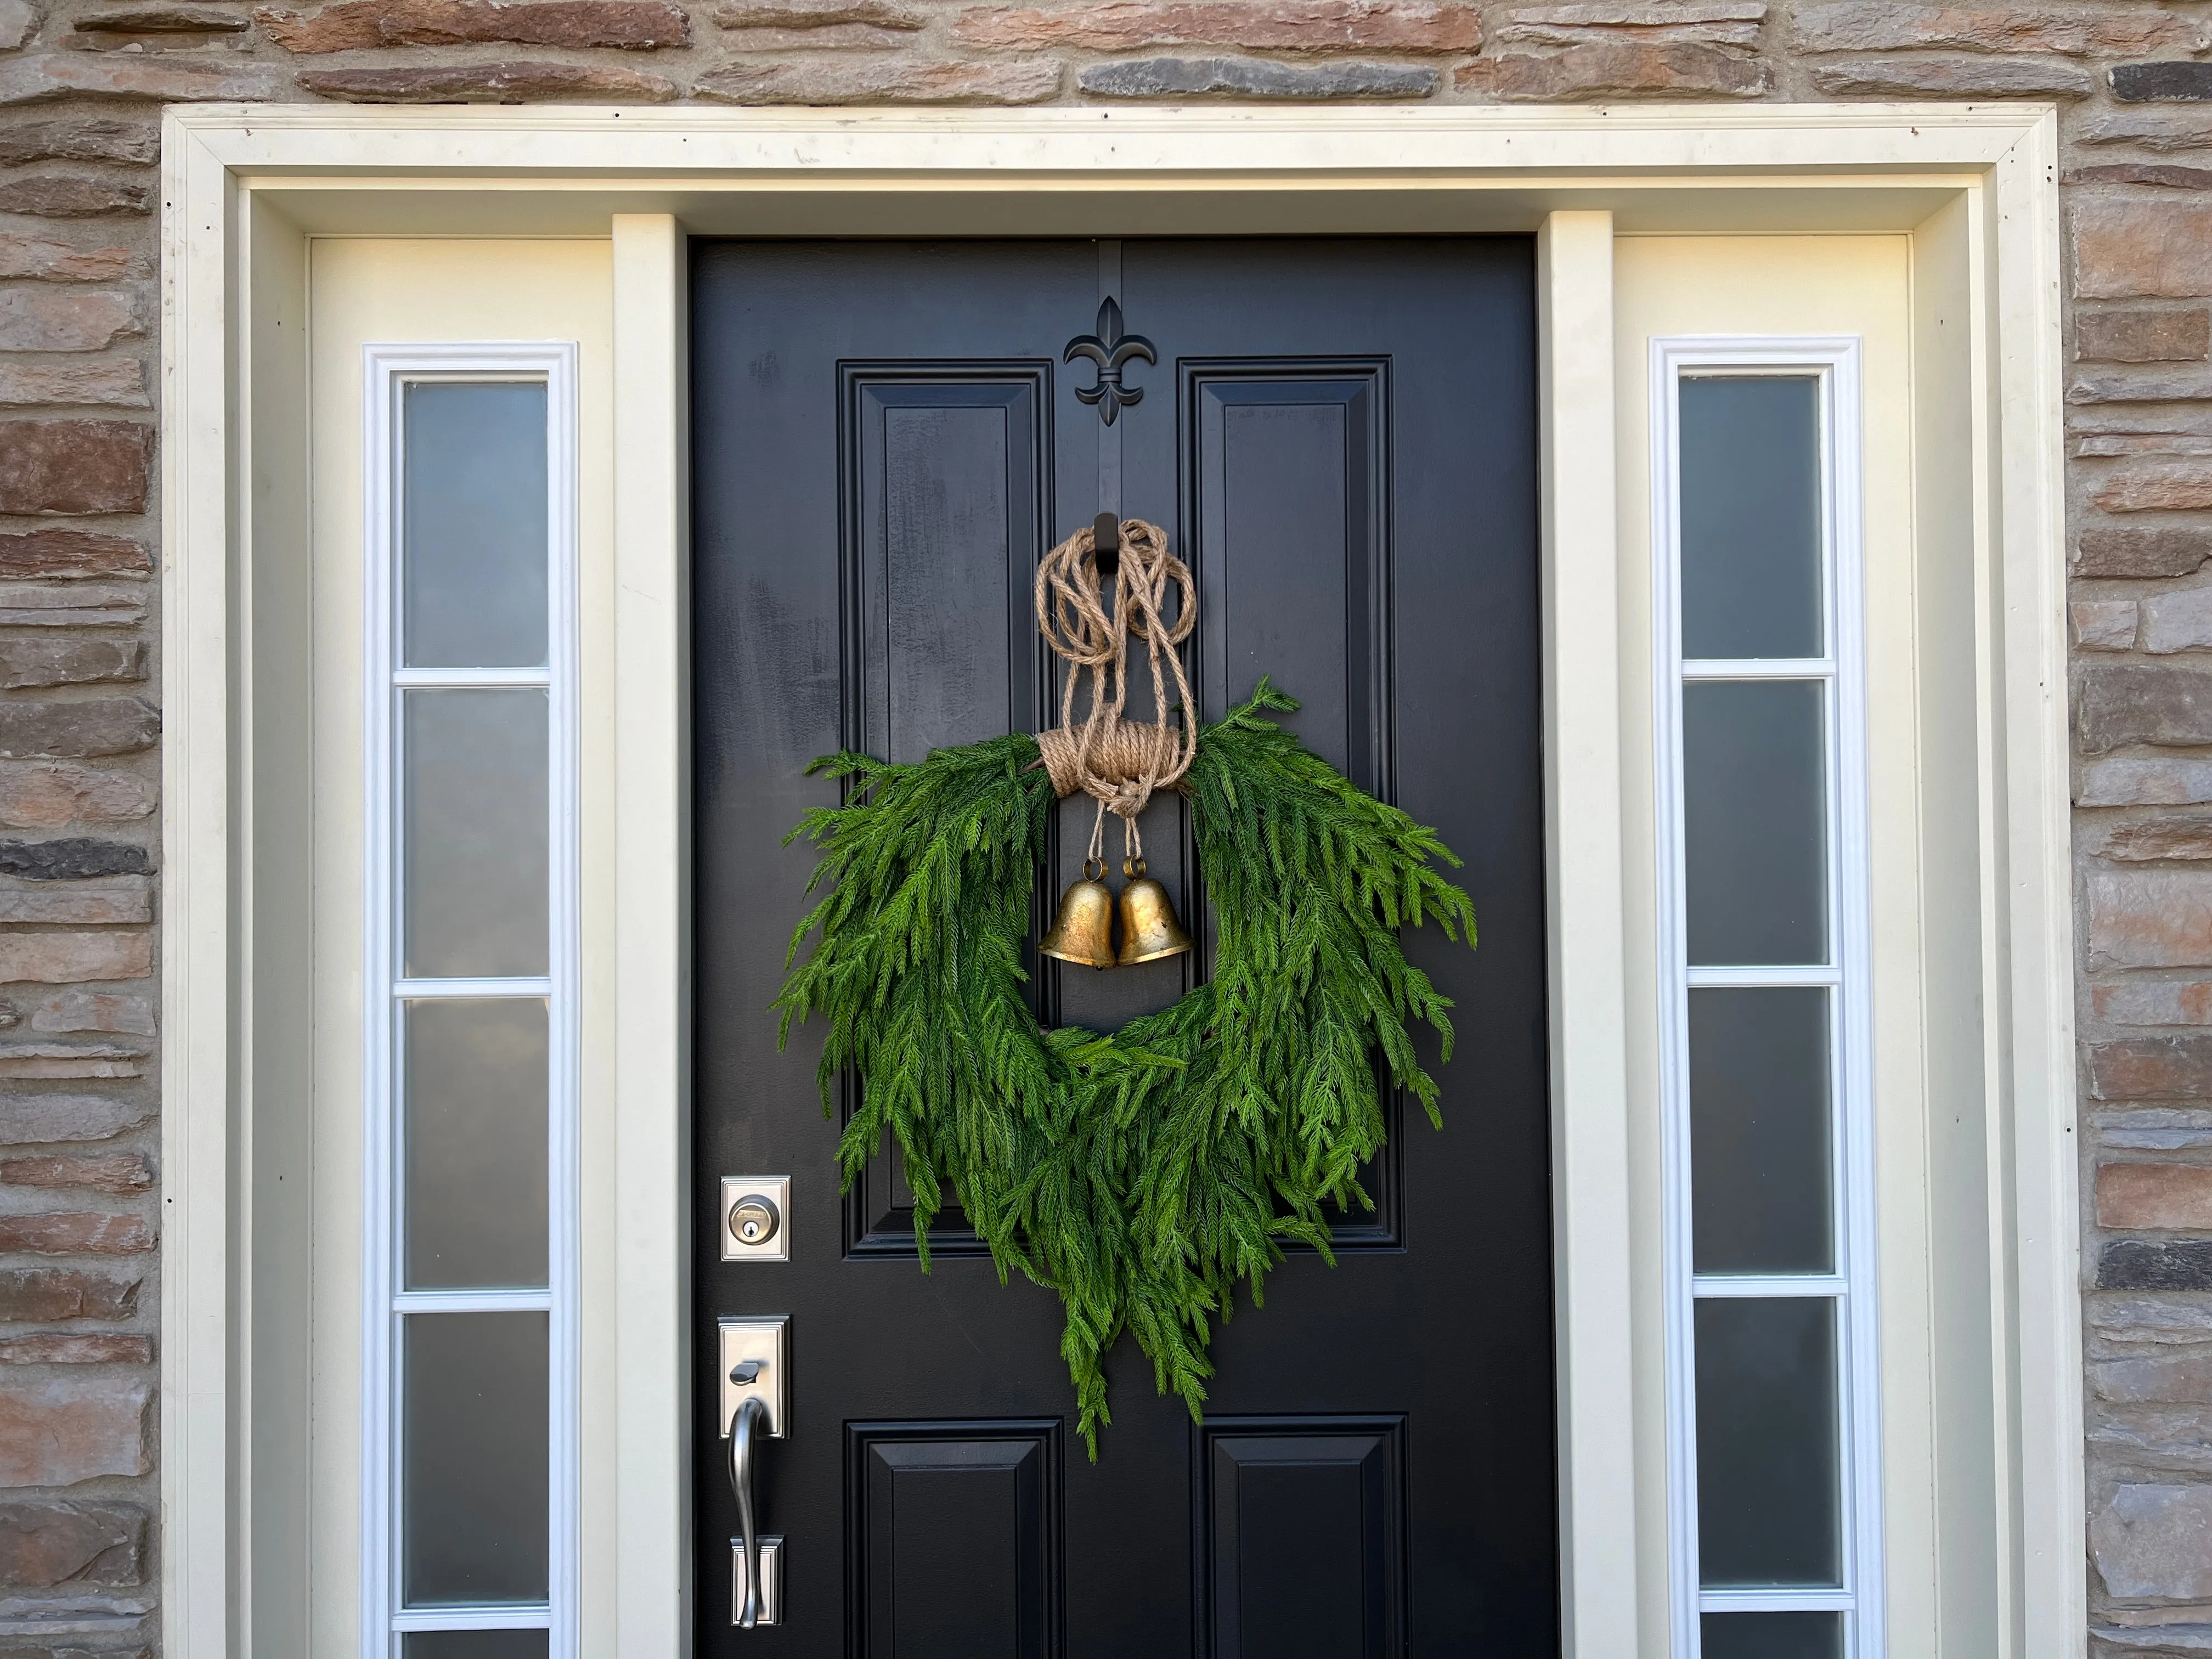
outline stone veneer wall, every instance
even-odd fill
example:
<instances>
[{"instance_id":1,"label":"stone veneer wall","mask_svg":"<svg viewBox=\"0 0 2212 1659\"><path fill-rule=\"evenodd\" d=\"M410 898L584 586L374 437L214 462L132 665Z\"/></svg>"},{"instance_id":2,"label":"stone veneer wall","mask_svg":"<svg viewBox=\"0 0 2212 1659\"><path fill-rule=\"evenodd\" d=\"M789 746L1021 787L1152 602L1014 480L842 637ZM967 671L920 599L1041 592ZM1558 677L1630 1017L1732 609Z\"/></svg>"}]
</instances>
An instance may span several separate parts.
<instances>
[{"instance_id":1,"label":"stone veneer wall","mask_svg":"<svg viewBox=\"0 0 2212 1659\"><path fill-rule=\"evenodd\" d=\"M0 0L0 1655L35 1659L155 1650L153 1398L158 1260L153 880L157 836L158 656L153 605L157 106L165 100L1026 104L1148 99L1483 101L2051 98L2063 109L2077 749L2089 1500L2084 1555L2100 1658L2212 1650L2212 1L1938 8L1878 0L1771 6L1752 0L1459 4L1444 0L1054 0L1040 9L985 0L339 0L312 9L204 0Z\"/></svg>"}]
</instances>

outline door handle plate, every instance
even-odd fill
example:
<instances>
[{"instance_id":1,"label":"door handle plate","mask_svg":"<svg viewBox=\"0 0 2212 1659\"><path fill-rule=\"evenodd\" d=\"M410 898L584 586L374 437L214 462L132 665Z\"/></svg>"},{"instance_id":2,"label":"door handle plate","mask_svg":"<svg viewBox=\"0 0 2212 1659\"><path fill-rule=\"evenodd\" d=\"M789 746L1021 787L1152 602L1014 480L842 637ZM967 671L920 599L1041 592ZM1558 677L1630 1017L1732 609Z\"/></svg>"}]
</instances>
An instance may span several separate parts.
<instances>
[{"instance_id":1,"label":"door handle plate","mask_svg":"<svg viewBox=\"0 0 2212 1659\"><path fill-rule=\"evenodd\" d=\"M789 1316L726 1317L719 1321L719 1422L721 1437L729 1437L738 1406L749 1396L760 1398L768 1413L764 1431L769 1437L781 1438L787 1433L789 1399L788 1384ZM732 1373L748 1361L758 1364L747 1382L733 1382Z\"/></svg>"},{"instance_id":2,"label":"door handle plate","mask_svg":"<svg viewBox=\"0 0 2212 1659\"><path fill-rule=\"evenodd\" d=\"M757 1626L780 1626L782 1594L782 1536L771 1534L760 1539L762 1590ZM731 1625L738 1626L745 1598L746 1584L745 1554L742 1539L732 1540L732 1581Z\"/></svg>"}]
</instances>

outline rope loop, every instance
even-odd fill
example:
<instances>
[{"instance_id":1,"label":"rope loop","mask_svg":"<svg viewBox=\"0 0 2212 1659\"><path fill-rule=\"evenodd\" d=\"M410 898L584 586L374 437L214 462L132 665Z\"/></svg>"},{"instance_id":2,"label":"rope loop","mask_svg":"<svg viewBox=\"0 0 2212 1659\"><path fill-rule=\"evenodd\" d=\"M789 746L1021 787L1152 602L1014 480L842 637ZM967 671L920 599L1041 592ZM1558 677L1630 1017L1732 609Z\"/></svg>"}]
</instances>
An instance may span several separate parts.
<instances>
[{"instance_id":1,"label":"rope loop","mask_svg":"<svg viewBox=\"0 0 2212 1659\"><path fill-rule=\"evenodd\" d=\"M1108 609L1091 528L1079 529L1048 553L1038 566L1034 597L1040 630L1054 652L1068 665L1062 688L1060 726L1038 735L1042 757L1060 797L1085 792L1099 803L1091 842L1091 857L1103 857L1103 817L1109 811L1123 820L1125 857L1142 855L1135 820L1157 789L1176 787L1195 757L1195 703L1178 648L1191 635L1196 621L1196 586L1188 564L1170 551L1165 531L1145 520L1121 520L1120 562L1111 609ZM1128 640L1143 641L1155 695L1156 722L1124 720L1128 690ZM1074 718L1078 682L1089 676L1089 712L1079 727ZM1170 726L1168 682L1171 676L1182 720ZM1170 588L1176 595L1173 621L1165 615Z\"/></svg>"}]
</instances>

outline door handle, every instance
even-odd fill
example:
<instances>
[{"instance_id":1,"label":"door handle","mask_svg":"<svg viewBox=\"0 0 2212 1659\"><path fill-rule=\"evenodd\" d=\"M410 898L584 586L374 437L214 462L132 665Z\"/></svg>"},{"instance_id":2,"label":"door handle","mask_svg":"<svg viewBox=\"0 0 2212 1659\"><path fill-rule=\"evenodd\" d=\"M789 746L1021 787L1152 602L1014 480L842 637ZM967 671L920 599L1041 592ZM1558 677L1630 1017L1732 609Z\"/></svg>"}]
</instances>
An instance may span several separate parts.
<instances>
[{"instance_id":1,"label":"door handle","mask_svg":"<svg viewBox=\"0 0 2212 1659\"><path fill-rule=\"evenodd\" d=\"M783 1624L782 1539L761 1534L756 1492L761 1441L787 1433L791 1400L787 1383L789 1318L786 1316L726 1317L719 1322L719 1417L728 1441L727 1470L738 1520L738 1536L731 1540L732 1581L732 1625L744 1631Z\"/></svg>"},{"instance_id":2,"label":"door handle","mask_svg":"<svg viewBox=\"0 0 2212 1659\"><path fill-rule=\"evenodd\" d=\"M753 1498L756 1435L768 1417L767 1407L758 1395L749 1395L739 1403L729 1434L729 1475L737 1505L744 1565L744 1596L736 1620L738 1628L750 1630L759 1625L762 1608L761 1541L756 1521ZM757 1373L757 1362L747 1362Z\"/></svg>"}]
</instances>

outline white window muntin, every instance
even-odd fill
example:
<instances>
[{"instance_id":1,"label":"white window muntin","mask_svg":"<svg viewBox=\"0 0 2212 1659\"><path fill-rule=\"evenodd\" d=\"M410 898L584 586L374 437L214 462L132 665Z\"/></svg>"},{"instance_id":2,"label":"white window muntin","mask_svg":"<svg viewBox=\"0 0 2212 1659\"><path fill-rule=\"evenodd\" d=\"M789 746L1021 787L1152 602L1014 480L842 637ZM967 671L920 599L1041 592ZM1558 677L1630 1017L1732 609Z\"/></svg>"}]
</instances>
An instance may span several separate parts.
<instances>
[{"instance_id":1,"label":"white window muntin","mask_svg":"<svg viewBox=\"0 0 2212 1659\"><path fill-rule=\"evenodd\" d=\"M364 409L365 869L363 1379L362 1650L363 1656L398 1659L407 1632L545 1629L550 1659L574 1655L577 1642L579 1413L579 1033L577 662L577 346L569 342L373 343L362 348ZM402 1332L407 1314L541 1312L548 1316L547 1595L544 1602L402 1606ZM400 1009L403 1002L445 998L543 1000L548 1024L546 1284L541 1288L408 1291L402 1276ZM542 689L547 693L548 810L547 974L516 978L407 978L401 954L402 702L407 691L491 688ZM400 621L404 392L421 383L539 383L546 388L546 653L542 666L404 667Z\"/></svg>"},{"instance_id":2,"label":"white window muntin","mask_svg":"<svg viewBox=\"0 0 2212 1659\"><path fill-rule=\"evenodd\" d=\"M1654 641L1662 1195L1672 1646L1676 1659L1700 1659L1704 1613L1833 1611L1843 1615L1845 1659L1881 1659L1883 1640L1869 908L1860 341L1856 337L1684 337L1653 338L1650 349ZM1835 1587L1704 1588L1700 1573L1694 1319L1697 1301L1725 1297L1826 1297L1834 1301L1840 1576ZM1744 967L1688 963L1681 724L1685 683L1725 680L1819 681L1825 693L1827 964ZM1698 1274L1693 1268L1688 994L1692 987L1829 987L1830 1174L1835 1271L1827 1274ZM1741 375L1813 376L1817 384L1823 654L1816 657L1686 660L1681 649L1680 384L1685 379Z\"/></svg>"}]
</instances>

